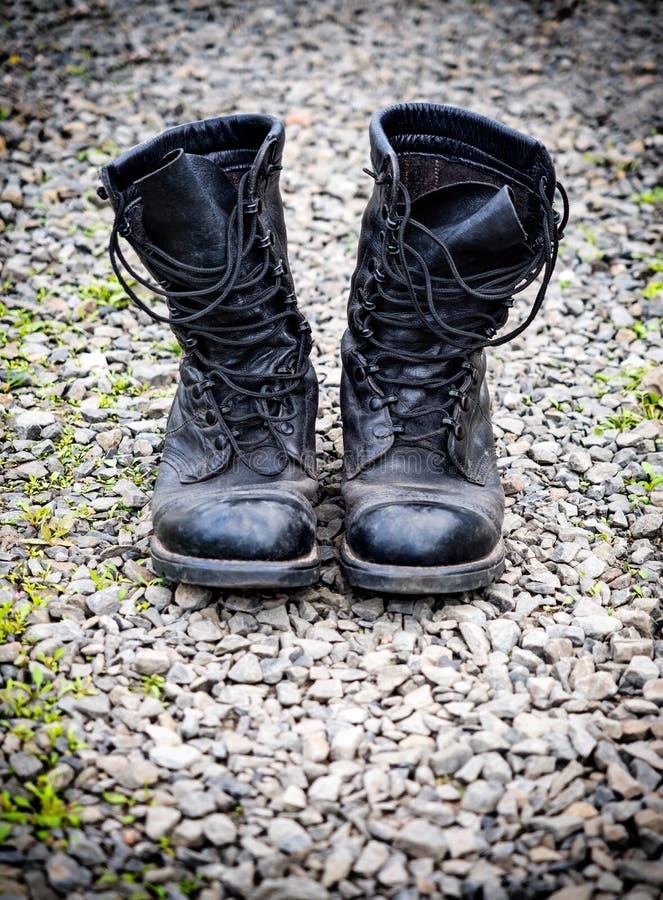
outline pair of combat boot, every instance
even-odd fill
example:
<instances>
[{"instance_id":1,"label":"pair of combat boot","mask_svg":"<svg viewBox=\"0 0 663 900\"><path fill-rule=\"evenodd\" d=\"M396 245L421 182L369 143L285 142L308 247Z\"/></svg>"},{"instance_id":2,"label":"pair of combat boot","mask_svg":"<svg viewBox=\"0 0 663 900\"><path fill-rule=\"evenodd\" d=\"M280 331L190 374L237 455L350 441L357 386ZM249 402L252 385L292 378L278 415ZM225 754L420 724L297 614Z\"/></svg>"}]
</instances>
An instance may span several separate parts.
<instances>
[{"instance_id":1,"label":"pair of combat boot","mask_svg":"<svg viewBox=\"0 0 663 900\"><path fill-rule=\"evenodd\" d=\"M552 161L542 143L489 119L451 106L405 103L376 112L370 124L373 194L364 213L342 347L341 407L343 423L346 526L340 561L347 580L358 587L399 593L452 592L484 586L501 573L505 561L501 535L504 499L495 461L484 348L501 344L520 333L539 311L554 265L568 207L561 218L552 207L557 186ZM156 571L174 581L233 588L302 586L314 583L320 574L312 503L316 493L315 436L317 381L310 360L311 330L299 310L289 266L279 181L284 135L282 122L265 115L230 115L175 127L132 149L103 169L101 195L110 199L116 214L109 247L113 270L136 305L155 320L169 323L184 353L154 493L152 556ZM542 275L525 321L506 336L494 337L506 323L513 296ZM131 287L126 274L166 303L167 315L160 315ZM120 237L130 245L150 274L146 278L126 257Z\"/></svg>"}]
</instances>

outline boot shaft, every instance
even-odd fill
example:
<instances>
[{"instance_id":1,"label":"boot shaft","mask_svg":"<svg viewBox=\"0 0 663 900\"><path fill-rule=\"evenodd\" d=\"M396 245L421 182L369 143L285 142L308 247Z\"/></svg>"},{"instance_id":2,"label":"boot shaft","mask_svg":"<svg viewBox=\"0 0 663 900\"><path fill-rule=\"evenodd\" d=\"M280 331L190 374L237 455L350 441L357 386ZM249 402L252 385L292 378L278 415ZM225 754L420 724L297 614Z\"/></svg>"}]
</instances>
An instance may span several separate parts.
<instances>
[{"instance_id":1,"label":"boot shaft","mask_svg":"<svg viewBox=\"0 0 663 900\"><path fill-rule=\"evenodd\" d=\"M424 103L396 105L377 112L371 120L370 136L375 185L363 219L350 306L351 319L366 290L379 295L388 268L393 272L398 261L402 288L407 280L404 268L420 292L431 277L436 309L424 311L433 325L439 315L452 328L471 332L475 314L492 318L471 341L449 330L444 333L450 345L479 347L485 345L506 320L512 294L532 280L532 270L541 271L555 238L552 205L556 188L554 165L542 143L492 120L461 109ZM401 241L411 249L401 260ZM492 275L495 269L503 269L498 279Z\"/></svg>"},{"instance_id":2,"label":"boot shaft","mask_svg":"<svg viewBox=\"0 0 663 900\"><path fill-rule=\"evenodd\" d=\"M236 115L195 122L167 130L124 154L100 171L104 190L116 212L116 231L126 239L164 290L158 292L168 302L171 324L184 349L190 349L196 339L205 343L205 331L219 319L218 306L228 324L254 329L262 320L295 306L294 290L287 259L287 241L279 183L285 129L279 120L269 116ZM124 280L116 261L123 262L117 241L111 241L111 255L117 275ZM266 303L252 304L262 292L277 285L273 298ZM204 350L212 353L214 344L207 342ZM165 319L146 309L155 318Z\"/></svg>"},{"instance_id":3,"label":"boot shaft","mask_svg":"<svg viewBox=\"0 0 663 900\"><path fill-rule=\"evenodd\" d=\"M370 128L374 189L363 218L357 260L348 306L348 332L344 339L344 420L346 431L346 475L353 477L397 444L420 447L446 456L452 466L470 481L485 481L493 455L487 391L483 385L485 367L483 348L506 340L523 330L539 309L555 260L559 235L552 203L557 185L551 158L541 143L489 119L456 108L426 104L408 104L386 108L373 116ZM513 333L494 341L494 336L507 321L513 295L531 284L543 269L542 284L528 317Z\"/></svg>"},{"instance_id":4,"label":"boot shaft","mask_svg":"<svg viewBox=\"0 0 663 900\"><path fill-rule=\"evenodd\" d=\"M156 320L169 323L184 350L180 385L170 418L170 431L177 436L167 444L167 452L182 481L200 481L224 470L234 459L263 475L279 473L293 460L313 472L313 418L318 396L310 363L310 328L299 312L287 257L286 231L278 182L285 134L281 121L269 116L238 115L211 119L172 128L130 150L102 170L102 194L110 199L116 214L109 253L116 275L138 307ZM126 272L166 303L169 315L163 315L134 291L125 276ZM151 282L135 269L124 254L120 237L125 238L152 277Z\"/></svg>"}]
</instances>

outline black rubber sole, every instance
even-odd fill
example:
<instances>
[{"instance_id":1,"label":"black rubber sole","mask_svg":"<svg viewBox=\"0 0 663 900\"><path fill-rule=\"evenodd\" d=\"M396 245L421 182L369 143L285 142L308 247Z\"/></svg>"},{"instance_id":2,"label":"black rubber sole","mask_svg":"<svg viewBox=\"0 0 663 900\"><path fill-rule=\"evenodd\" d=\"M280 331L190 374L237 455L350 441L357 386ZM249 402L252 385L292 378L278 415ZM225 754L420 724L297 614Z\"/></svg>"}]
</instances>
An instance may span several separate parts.
<instances>
[{"instance_id":1,"label":"black rubber sole","mask_svg":"<svg viewBox=\"0 0 663 900\"><path fill-rule=\"evenodd\" d=\"M371 563L355 556L345 541L341 548L340 561L341 569L346 579L352 586L386 593L405 594L416 594L429 593L450 594L484 587L496 579L504 571L504 547L501 541L487 557L469 563L449 566L431 567L403 566Z\"/></svg>"},{"instance_id":2,"label":"black rubber sole","mask_svg":"<svg viewBox=\"0 0 663 900\"><path fill-rule=\"evenodd\" d=\"M320 567L317 549L313 549L309 555L295 560L271 561L216 560L176 554L166 550L157 539L153 538L151 544L151 556L156 573L174 582L181 582L209 587L244 589L249 588L260 588L265 589L309 586L317 582L320 575Z\"/></svg>"}]
</instances>

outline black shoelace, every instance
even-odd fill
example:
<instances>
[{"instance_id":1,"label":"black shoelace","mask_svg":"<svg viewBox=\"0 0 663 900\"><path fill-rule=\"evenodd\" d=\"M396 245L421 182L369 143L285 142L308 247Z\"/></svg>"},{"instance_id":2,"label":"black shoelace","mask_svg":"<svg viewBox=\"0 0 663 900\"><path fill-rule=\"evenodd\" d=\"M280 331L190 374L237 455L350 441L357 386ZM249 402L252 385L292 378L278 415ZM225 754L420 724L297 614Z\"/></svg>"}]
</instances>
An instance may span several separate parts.
<instances>
[{"instance_id":1,"label":"black shoelace","mask_svg":"<svg viewBox=\"0 0 663 900\"><path fill-rule=\"evenodd\" d=\"M542 178L536 194L542 217L542 234L528 259L463 277L449 249L432 231L411 217L411 199L405 186L398 182L393 209L383 208L384 229L381 233L381 256L372 260L370 280L358 293L359 303L353 318L354 330L366 347L368 363L364 374L372 380L377 392L369 403L374 411L389 405L392 415L392 431L404 443L429 445L434 436L452 430L457 440L464 439L464 429L453 415L456 405L467 410L469 402L468 391L478 378L478 372L470 358L473 353L486 347L503 345L523 332L539 312L556 262L558 246L568 219L568 198L562 186L556 185L563 202L562 217L555 211L546 194L546 179ZM423 257L405 238L408 227L415 229L441 248L450 271L443 277L432 276ZM542 280L526 319L505 336L493 337L506 321L515 294L525 290L544 270ZM390 327L410 333L412 346L431 346L431 334L437 344L455 348L440 359L434 346L427 352L385 343L375 331L384 329L388 335ZM436 402L407 409L400 403L399 387L436 391ZM464 328L456 327L440 315L440 309L447 311L470 297L479 303L475 308L465 302L462 312ZM422 433L405 427L407 422L433 415L441 416L438 426ZM403 373L403 364L429 368L427 375L414 377ZM365 170L379 184L390 176Z\"/></svg>"},{"instance_id":2,"label":"black shoelace","mask_svg":"<svg viewBox=\"0 0 663 900\"><path fill-rule=\"evenodd\" d=\"M263 204L259 198L244 200L249 172L239 183L237 204L229 216L226 236L227 264L208 268L189 265L174 258L144 238L139 239L131 229L124 198L120 197L110 238L110 261L116 277L133 303L154 320L171 326L206 377L192 388L197 400L206 394L209 405L205 420L209 427L220 429L220 442L227 440L240 461L259 474L276 475L287 466L287 454L280 434L291 434L296 413L291 396L306 373L311 330L297 308L294 291L288 290L283 262L273 252L274 235L263 228L258 218ZM283 329L294 325L297 346L288 350L274 345L274 365L260 373L222 364L224 349L234 353L270 347L270 342ZM168 303L169 315L160 315L138 296L126 279L124 273ZM126 240L160 283L156 284L133 269L121 249L120 236ZM274 453L260 454L260 449L277 446L278 464L274 466ZM200 348L201 341L219 351L211 355ZM264 311L271 302L280 311ZM219 399L218 387L224 388Z\"/></svg>"}]
</instances>

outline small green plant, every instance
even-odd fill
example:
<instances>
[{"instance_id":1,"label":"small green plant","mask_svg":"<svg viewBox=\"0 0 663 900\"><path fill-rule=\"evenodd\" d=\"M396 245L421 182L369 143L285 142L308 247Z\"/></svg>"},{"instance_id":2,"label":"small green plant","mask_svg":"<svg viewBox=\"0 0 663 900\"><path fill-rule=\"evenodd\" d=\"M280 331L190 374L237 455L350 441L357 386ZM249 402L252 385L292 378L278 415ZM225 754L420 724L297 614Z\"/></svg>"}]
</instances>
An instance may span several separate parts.
<instances>
[{"instance_id":1,"label":"small green plant","mask_svg":"<svg viewBox=\"0 0 663 900\"><path fill-rule=\"evenodd\" d=\"M111 394L115 397L124 396L129 396L134 397L139 396L145 391L146 386L142 385L126 375L121 374L112 378Z\"/></svg>"},{"instance_id":2,"label":"small green plant","mask_svg":"<svg viewBox=\"0 0 663 900\"><path fill-rule=\"evenodd\" d=\"M642 504L645 505L650 502L649 494L656 489L659 485L663 484L663 474L659 474L655 473L651 464L645 461L641 465L646 477L641 479L631 478L626 481L627 485L637 487L639 490L629 493L628 498L632 505Z\"/></svg>"},{"instance_id":3,"label":"small green plant","mask_svg":"<svg viewBox=\"0 0 663 900\"><path fill-rule=\"evenodd\" d=\"M21 359L7 361L3 366L0 376L0 392L5 393L9 393L29 383L31 377L32 371L28 363ZM3 342L0 337L0 346Z\"/></svg>"},{"instance_id":4,"label":"small green plant","mask_svg":"<svg viewBox=\"0 0 663 900\"><path fill-rule=\"evenodd\" d=\"M205 883L196 873L191 877L187 877L181 880L178 885L181 892L187 897L194 897L201 891Z\"/></svg>"},{"instance_id":5,"label":"small green plant","mask_svg":"<svg viewBox=\"0 0 663 900\"><path fill-rule=\"evenodd\" d=\"M594 381L599 382L595 387L596 396L599 400L604 396L609 393L609 387L607 386L610 382L610 377L603 373L595 373L593 376Z\"/></svg>"},{"instance_id":6,"label":"small green plant","mask_svg":"<svg viewBox=\"0 0 663 900\"><path fill-rule=\"evenodd\" d=\"M646 323L636 319L630 327L630 328L635 334L638 339L646 338L648 334L659 332L660 326L657 319ZM655 294L650 294L650 296L655 296ZM645 295L645 291L643 291L643 296Z\"/></svg>"},{"instance_id":7,"label":"small green plant","mask_svg":"<svg viewBox=\"0 0 663 900\"><path fill-rule=\"evenodd\" d=\"M563 413L567 413L571 411L571 405L569 401L565 400L558 400L551 398L550 403L551 407L558 411Z\"/></svg>"},{"instance_id":8,"label":"small green plant","mask_svg":"<svg viewBox=\"0 0 663 900\"><path fill-rule=\"evenodd\" d=\"M121 793L107 791L102 794L103 799L107 802L112 805L126 806L131 807L137 802L135 798L127 796Z\"/></svg>"},{"instance_id":9,"label":"small green plant","mask_svg":"<svg viewBox=\"0 0 663 900\"><path fill-rule=\"evenodd\" d=\"M595 430L598 435L608 430L615 429L620 432L633 429L642 421L643 416L631 410L621 407L620 412L608 415Z\"/></svg>"},{"instance_id":10,"label":"small green plant","mask_svg":"<svg viewBox=\"0 0 663 900\"><path fill-rule=\"evenodd\" d=\"M23 561L16 569L5 576L7 581L13 586L18 596L27 598L34 608L43 608L46 604L49 597L62 591L62 587L53 581L54 577L50 565L43 569L40 574L31 574L27 564ZM41 559L44 551L36 548L31 554L32 559ZM26 541L26 546L29 552L32 546Z\"/></svg>"},{"instance_id":11,"label":"small green plant","mask_svg":"<svg viewBox=\"0 0 663 900\"><path fill-rule=\"evenodd\" d=\"M44 675L42 667L34 664L30 666L30 682L19 681L9 678L5 687L0 692L0 706L10 718L32 720L47 723L55 722L63 714L57 706L57 702L62 695L51 681L44 682Z\"/></svg>"},{"instance_id":12,"label":"small green plant","mask_svg":"<svg viewBox=\"0 0 663 900\"><path fill-rule=\"evenodd\" d=\"M37 660L48 669L54 673L58 672L58 664L59 660L65 652L64 647L59 647L54 652L52 656L48 656L42 652L38 653Z\"/></svg>"},{"instance_id":13,"label":"small green plant","mask_svg":"<svg viewBox=\"0 0 663 900\"><path fill-rule=\"evenodd\" d=\"M178 357L183 355L183 351L182 347L177 340L166 340L164 341L155 341L151 343L152 349L165 352L172 357Z\"/></svg>"},{"instance_id":14,"label":"small green plant","mask_svg":"<svg viewBox=\"0 0 663 900\"><path fill-rule=\"evenodd\" d=\"M104 565L98 570L90 570L89 574L91 579L94 582L97 592L107 587L118 584L129 583L129 579L125 578L115 567L108 565Z\"/></svg>"},{"instance_id":15,"label":"small green plant","mask_svg":"<svg viewBox=\"0 0 663 900\"><path fill-rule=\"evenodd\" d=\"M144 694L161 700L165 693L165 678L161 675L155 673L151 675L141 675L141 687Z\"/></svg>"},{"instance_id":16,"label":"small green plant","mask_svg":"<svg viewBox=\"0 0 663 900\"><path fill-rule=\"evenodd\" d=\"M116 276L112 275L105 279L98 279L87 285L80 287L78 291L79 295L82 300L93 300L100 306L109 306L117 310L121 310L127 308L130 302Z\"/></svg>"},{"instance_id":17,"label":"small green plant","mask_svg":"<svg viewBox=\"0 0 663 900\"><path fill-rule=\"evenodd\" d=\"M663 187L657 185L651 189L638 194L632 195L630 199L640 205L659 205L663 204Z\"/></svg>"},{"instance_id":18,"label":"small green plant","mask_svg":"<svg viewBox=\"0 0 663 900\"><path fill-rule=\"evenodd\" d=\"M35 730L25 723L24 722L20 722L10 728L9 731L22 743L29 741L35 735ZM6 725L8 723L4 722L2 723Z\"/></svg>"},{"instance_id":19,"label":"small green plant","mask_svg":"<svg viewBox=\"0 0 663 900\"><path fill-rule=\"evenodd\" d=\"M640 257L645 259L646 263L645 272L658 273L663 271L663 254L657 253L651 257Z\"/></svg>"},{"instance_id":20,"label":"small green plant","mask_svg":"<svg viewBox=\"0 0 663 900\"><path fill-rule=\"evenodd\" d=\"M70 728L65 732L62 723L58 722L47 728L47 734L52 747L55 747L63 737L66 741L68 752L72 754L89 747L87 743L78 739L75 734L74 730Z\"/></svg>"},{"instance_id":21,"label":"small green plant","mask_svg":"<svg viewBox=\"0 0 663 900\"><path fill-rule=\"evenodd\" d=\"M661 474L654 473L653 465L645 461L640 465L648 478L643 479L638 482L640 484L650 493L659 485L663 484L663 473Z\"/></svg>"},{"instance_id":22,"label":"small green plant","mask_svg":"<svg viewBox=\"0 0 663 900\"><path fill-rule=\"evenodd\" d=\"M97 695L99 692L94 686L90 675L83 677L76 675L73 681L65 681L63 687L63 693L70 693L74 698L78 700L84 697Z\"/></svg>"},{"instance_id":23,"label":"small green plant","mask_svg":"<svg viewBox=\"0 0 663 900\"><path fill-rule=\"evenodd\" d=\"M161 850L163 854L170 857L174 856L175 852L169 837L166 834L159 839L159 845Z\"/></svg>"},{"instance_id":24,"label":"small green plant","mask_svg":"<svg viewBox=\"0 0 663 900\"><path fill-rule=\"evenodd\" d=\"M38 532L39 541L49 545L68 543L61 540L71 532L76 522L76 517L72 512L56 518L49 506L31 506L24 501L18 505L24 510L26 519L31 526Z\"/></svg>"},{"instance_id":25,"label":"small green plant","mask_svg":"<svg viewBox=\"0 0 663 900\"><path fill-rule=\"evenodd\" d=\"M29 605L19 606L13 601L8 601L0 605L0 645L15 640L21 636L27 627L27 620L30 610Z\"/></svg>"},{"instance_id":26,"label":"small green plant","mask_svg":"<svg viewBox=\"0 0 663 900\"><path fill-rule=\"evenodd\" d=\"M0 819L9 824L28 825L32 826L38 839L44 841L48 839L52 830L64 827L78 827L80 823L79 808L66 802L54 787L48 775L40 775L36 782L27 782L24 787L32 795L32 799L19 795L13 796L6 790L0 793Z\"/></svg>"},{"instance_id":27,"label":"small green plant","mask_svg":"<svg viewBox=\"0 0 663 900\"><path fill-rule=\"evenodd\" d=\"M657 282L652 282L643 289L642 294L645 299L652 299L654 298L663 291L663 281L659 281Z\"/></svg>"}]
</instances>

